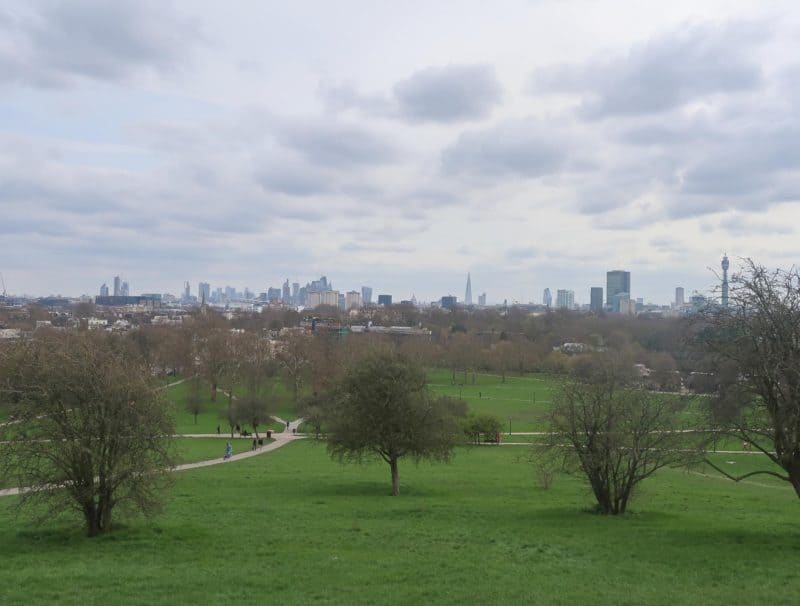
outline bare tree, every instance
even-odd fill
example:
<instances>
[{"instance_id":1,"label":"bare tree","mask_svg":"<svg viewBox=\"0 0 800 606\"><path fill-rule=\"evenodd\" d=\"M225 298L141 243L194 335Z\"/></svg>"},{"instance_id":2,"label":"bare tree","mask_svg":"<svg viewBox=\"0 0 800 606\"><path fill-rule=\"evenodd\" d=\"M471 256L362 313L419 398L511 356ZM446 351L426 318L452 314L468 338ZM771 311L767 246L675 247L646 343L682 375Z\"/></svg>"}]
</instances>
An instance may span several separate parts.
<instances>
[{"instance_id":1,"label":"bare tree","mask_svg":"<svg viewBox=\"0 0 800 606\"><path fill-rule=\"evenodd\" d=\"M0 366L0 396L11 401L15 423L0 427L0 463L7 477L27 488L21 495L20 505L39 500L48 504L52 513L74 509L84 518L87 535L94 536L111 529L112 513L118 506L128 505L147 514L157 510L169 467L173 464L170 448L174 424L167 407L149 381L149 368L118 339L90 333L53 334L17 344L4 357Z\"/></svg>"},{"instance_id":2,"label":"bare tree","mask_svg":"<svg viewBox=\"0 0 800 606\"><path fill-rule=\"evenodd\" d=\"M370 352L350 367L336 389L329 405L325 407L324 424L327 431L328 449L332 456L341 460L360 461L367 457L377 456L390 466L393 496L398 496L400 491L398 463L402 457L449 461L455 445L463 435L457 419L465 413L463 403L444 398L435 398L428 388L424 369L413 361L389 350Z\"/></svg>"},{"instance_id":3,"label":"bare tree","mask_svg":"<svg viewBox=\"0 0 800 606\"><path fill-rule=\"evenodd\" d=\"M216 401L218 386L231 361L230 342L230 332L223 318L208 310L204 310L195 320L193 327L193 355L199 374L204 377L211 387L211 400Z\"/></svg>"},{"instance_id":4,"label":"bare tree","mask_svg":"<svg viewBox=\"0 0 800 606\"><path fill-rule=\"evenodd\" d=\"M198 377L192 377L189 381L184 403L186 411L193 415L195 426L197 423L197 417L204 409L204 400L201 394L200 381Z\"/></svg>"},{"instance_id":5,"label":"bare tree","mask_svg":"<svg viewBox=\"0 0 800 606\"><path fill-rule=\"evenodd\" d=\"M729 307L709 307L695 324L698 337L716 357L716 398L712 400L711 415L713 423L760 451L781 470L764 468L741 476L733 476L707 461L720 472L736 481L758 474L768 474L789 482L800 497L800 275L795 267L789 270L770 270L746 259L743 270L733 275Z\"/></svg>"},{"instance_id":6,"label":"bare tree","mask_svg":"<svg viewBox=\"0 0 800 606\"><path fill-rule=\"evenodd\" d=\"M311 337L303 331L295 330L289 330L276 349L276 357L281 366L292 392L292 403L296 407L298 403L298 393L305 380L311 357L310 349L311 345Z\"/></svg>"},{"instance_id":7,"label":"bare tree","mask_svg":"<svg viewBox=\"0 0 800 606\"><path fill-rule=\"evenodd\" d=\"M604 373L600 371L587 381L565 381L555 396L549 417L551 433L543 443L534 446L534 458L559 457L566 471L581 473L587 478L596 499L598 511L603 514L623 514L639 483L664 466L686 462L689 457L685 435L678 431L680 414L686 403L677 397L659 397L621 384L612 366Z\"/></svg>"}]
</instances>

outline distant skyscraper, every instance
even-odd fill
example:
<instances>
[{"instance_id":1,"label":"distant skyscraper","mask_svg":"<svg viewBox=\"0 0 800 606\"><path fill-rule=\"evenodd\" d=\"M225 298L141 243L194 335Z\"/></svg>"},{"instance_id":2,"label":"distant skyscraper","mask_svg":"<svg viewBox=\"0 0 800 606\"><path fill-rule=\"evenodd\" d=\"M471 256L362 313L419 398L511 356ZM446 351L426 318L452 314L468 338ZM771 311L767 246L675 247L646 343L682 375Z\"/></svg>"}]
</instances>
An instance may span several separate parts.
<instances>
[{"instance_id":1,"label":"distant skyscraper","mask_svg":"<svg viewBox=\"0 0 800 606\"><path fill-rule=\"evenodd\" d=\"M297 305L301 304L299 290L300 292L300 285L297 281L292 284L292 304Z\"/></svg>"},{"instance_id":2,"label":"distant skyscraper","mask_svg":"<svg viewBox=\"0 0 800 606\"><path fill-rule=\"evenodd\" d=\"M624 293L631 294L630 285L630 271L614 270L607 272L606 299L606 303L609 307L613 305L614 297L619 294Z\"/></svg>"},{"instance_id":3,"label":"distant skyscraper","mask_svg":"<svg viewBox=\"0 0 800 606\"><path fill-rule=\"evenodd\" d=\"M471 277L469 272L468 274L466 285L465 295L464 302L465 305L472 305Z\"/></svg>"},{"instance_id":4,"label":"distant skyscraper","mask_svg":"<svg viewBox=\"0 0 800 606\"><path fill-rule=\"evenodd\" d=\"M683 287L677 287L675 290L675 307L682 307L685 303L685 292Z\"/></svg>"},{"instance_id":5,"label":"distant skyscraper","mask_svg":"<svg viewBox=\"0 0 800 606\"><path fill-rule=\"evenodd\" d=\"M289 304L291 301L291 292L290 288L289 279L287 278L284 283L282 289L282 300L284 304Z\"/></svg>"},{"instance_id":6,"label":"distant skyscraper","mask_svg":"<svg viewBox=\"0 0 800 606\"><path fill-rule=\"evenodd\" d=\"M386 306L388 305L392 305L392 295L388 294L379 294L378 297L377 301L378 305L382 305Z\"/></svg>"},{"instance_id":7,"label":"distant skyscraper","mask_svg":"<svg viewBox=\"0 0 800 606\"><path fill-rule=\"evenodd\" d=\"M368 305L372 303L372 293L373 291L371 287L367 286L362 286L361 290L362 302L364 305Z\"/></svg>"},{"instance_id":8,"label":"distant skyscraper","mask_svg":"<svg viewBox=\"0 0 800 606\"><path fill-rule=\"evenodd\" d=\"M120 296L121 294L121 279L118 275L114 277L113 288L113 296Z\"/></svg>"},{"instance_id":9,"label":"distant skyscraper","mask_svg":"<svg viewBox=\"0 0 800 606\"><path fill-rule=\"evenodd\" d=\"M482 293L478 298L478 304L481 308L486 306L486 300L487 296L486 293Z\"/></svg>"},{"instance_id":10,"label":"distant skyscraper","mask_svg":"<svg viewBox=\"0 0 800 606\"><path fill-rule=\"evenodd\" d=\"M556 307L560 309L574 309L574 291L569 290L557 289L557 298Z\"/></svg>"},{"instance_id":11,"label":"distant skyscraper","mask_svg":"<svg viewBox=\"0 0 800 606\"><path fill-rule=\"evenodd\" d=\"M362 305L362 295L357 291L348 291L345 296L345 307L347 310L354 309L359 309Z\"/></svg>"},{"instance_id":12,"label":"distant skyscraper","mask_svg":"<svg viewBox=\"0 0 800 606\"><path fill-rule=\"evenodd\" d=\"M450 295L441 297L440 304L442 308L451 309L455 308L457 304L457 297Z\"/></svg>"},{"instance_id":13,"label":"distant skyscraper","mask_svg":"<svg viewBox=\"0 0 800 606\"><path fill-rule=\"evenodd\" d=\"M129 283L127 281L123 281L120 288L120 295L126 297L130 295Z\"/></svg>"},{"instance_id":14,"label":"distant skyscraper","mask_svg":"<svg viewBox=\"0 0 800 606\"><path fill-rule=\"evenodd\" d=\"M191 297L191 293L190 284L188 281L185 281L184 288L184 295L183 297L184 301L189 301Z\"/></svg>"},{"instance_id":15,"label":"distant skyscraper","mask_svg":"<svg viewBox=\"0 0 800 606\"><path fill-rule=\"evenodd\" d=\"M104 282L100 288L100 296L103 297L107 297L109 294L109 288Z\"/></svg>"},{"instance_id":16,"label":"distant skyscraper","mask_svg":"<svg viewBox=\"0 0 800 606\"><path fill-rule=\"evenodd\" d=\"M210 298L211 292L209 283L201 282L198 285L198 300L201 304L205 303L206 304L210 302Z\"/></svg>"},{"instance_id":17,"label":"distant skyscraper","mask_svg":"<svg viewBox=\"0 0 800 606\"><path fill-rule=\"evenodd\" d=\"M545 288L543 292L543 305L549 308L552 306L552 296L549 288Z\"/></svg>"},{"instance_id":18,"label":"distant skyscraper","mask_svg":"<svg viewBox=\"0 0 800 606\"><path fill-rule=\"evenodd\" d=\"M727 307L729 303L729 289L728 278L729 260L726 254L724 254L721 264L723 271L722 289L721 298L721 303L723 307Z\"/></svg>"},{"instance_id":19,"label":"distant skyscraper","mask_svg":"<svg viewBox=\"0 0 800 606\"><path fill-rule=\"evenodd\" d=\"M591 287L590 292L590 308L592 312L599 313L603 311L603 287Z\"/></svg>"}]
</instances>

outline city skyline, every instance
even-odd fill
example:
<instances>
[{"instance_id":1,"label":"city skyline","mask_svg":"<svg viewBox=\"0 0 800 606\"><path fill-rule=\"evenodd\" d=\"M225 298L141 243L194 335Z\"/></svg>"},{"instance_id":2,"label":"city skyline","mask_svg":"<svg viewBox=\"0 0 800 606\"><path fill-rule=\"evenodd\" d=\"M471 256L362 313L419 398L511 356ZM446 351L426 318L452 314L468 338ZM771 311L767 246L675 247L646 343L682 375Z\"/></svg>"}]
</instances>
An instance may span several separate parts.
<instances>
[{"instance_id":1,"label":"city skyline","mask_svg":"<svg viewBox=\"0 0 800 606\"><path fill-rule=\"evenodd\" d=\"M301 286L297 280L287 278L262 286L253 288L248 284L238 284L232 285L230 280L194 282L194 289L191 280L184 280L180 289L131 288L127 280L123 280L119 275L115 275L112 283L115 289L111 294L124 296L137 294L158 292L185 299L194 291L193 297L197 298L201 287L205 288L209 296L219 292L227 296L233 291L238 294L248 293L256 299L260 293L269 293L269 299L296 300ZM730 263L726 253L722 257L723 279L715 273L713 282L704 289L690 289L679 286L672 287L671 294L677 289L681 291L694 292L713 297L727 290L727 268ZM575 306L591 304L592 292L596 290L595 286L589 285L584 287L564 289L557 286L545 287L545 290L568 290L573 293ZM104 295L103 289L110 290L106 282L101 282L94 292L8 293L13 296L26 295L37 297L41 296L62 295L70 297ZM544 296L536 297L527 300L511 299L500 294L491 299L483 292L484 304L496 305L505 302L511 304L548 304ZM339 290L333 288L333 283L324 275L319 279L308 280L302 290ZM431 297L416 297L414 289L407 298L413 297L421 301L430 302L438 301L442 296L452 296L451 291L443 291ZM633 294L628 293L630 298L640 298L649 303L664 305L674 302L675 298L661 300L649 299L638 294L634 288ZM375 288L363 285L347 287L358 289L365 301L369 301ZM475 300L467 301L466 293L471 294L471 272L467 272L467 284L465 298L455 297L460 304L474 305ZM630 272L622 270L608 270L606 274L606 286L612 274L625 274L626 285L630 288ZM383 294L392 294L397 301L407 297L383 290ZM585 297L581 294L584 289L589 293ZM606 292L611 293L611 289L605 287ZM369 292L368 298L363 296ZM606 304L611 305L607 299Z\"/></svg>"},{"instance_id":2,"label":"city skyline","mask_svg":"<svg viewBox=\"0 0 800 606\"><path fill-rule=\"evenodd\" d=\"M459 20L452 20L452 4L377 5L367 12L360 3L252 5L233 11L212 2L179 0L55 3L12 0L0 8L0 87L0 209L4 247L0 267L9 293L38 295L94 293L116 275L126 276L132 291L180 293L182 281L245 285L256 291L302 275L333 275L350 289L366 284L400 299L436 300L445 293L464 293L464 269L471 273L474 294L487 292L489 302L540 301L543 290L572 290L583 304L610 268L623 267L634 275L634 296L657 302L672 301L675 287L706 292L718 285L719 257L728 250L734 270L738 257L750 257L769 267L790 267L800 256L797 221L800 154L796 153L800 91L794 58L800 48L797 5L790 2L629 3L541 2L458 3Z\"/></svg>"}]
</instances>

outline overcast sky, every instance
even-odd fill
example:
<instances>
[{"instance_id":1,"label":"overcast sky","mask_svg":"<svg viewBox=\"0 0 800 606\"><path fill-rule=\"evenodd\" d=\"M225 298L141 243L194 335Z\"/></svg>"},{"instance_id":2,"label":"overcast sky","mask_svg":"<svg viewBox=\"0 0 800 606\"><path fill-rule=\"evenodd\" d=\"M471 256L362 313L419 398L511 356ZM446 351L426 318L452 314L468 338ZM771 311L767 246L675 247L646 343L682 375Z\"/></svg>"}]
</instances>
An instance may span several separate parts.
<instances>
[{"instance_id":1,"label":"overcast sky","mask_svg":"<svg viewBox=\"0 0 800 606\"><path fill-rule=\"evenodd\" d=\"M800 9L796 2L664 1L326 2L177 2L132 0L4 1L0 9L0 269L12 294L95 294L118 273L131 283L132 292L180 292L184 281L255 290L326 275L342 291L370 284L378 292L430 301L450 292L463 299L467 271L471 272L473 296L486 291L490 302L541 301L544 287L573 289L578 302L588 302L589 286L605 286L605 271L618 268L632 271L632 296L663 303L673 299L675 286L708 291L723 252L784 268L800 260Z\"/></svg>"}]
</instances>

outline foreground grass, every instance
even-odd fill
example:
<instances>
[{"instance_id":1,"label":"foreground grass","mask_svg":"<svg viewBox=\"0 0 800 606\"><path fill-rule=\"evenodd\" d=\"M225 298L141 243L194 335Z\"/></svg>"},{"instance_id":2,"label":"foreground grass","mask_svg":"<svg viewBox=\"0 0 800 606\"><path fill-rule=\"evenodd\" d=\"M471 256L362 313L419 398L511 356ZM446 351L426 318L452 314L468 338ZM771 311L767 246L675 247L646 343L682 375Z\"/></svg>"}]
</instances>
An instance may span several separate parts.
<instances>
[{"instance_id":1,"label":"foreground grass","mask_svg":"<svg viewBox=\"0 0 800 606\"><path fill-rule=\"evenodd\" d=\"M460 450L452 465L401 465L402 497L390 498L386 465L341 466L328 460L323 447L306 440L254 459L179 474L164 516L150 523L138 518L128 519L109 536L87 540L65 520L52 520L43 525L14 521L0 501L0 603L108 603L151 604L277 601L288 604L466 604L756 604L795 604L800 600L795 561L800 548L800 533L795 523L799 505L791 490L733 483L669 470L645 484L631 515L616 520L583 512L592 500L577 479L559 477L549 492L536 488L531 467L518 461L526 448L486 447Z\"/></svg>"}]
</instances>

